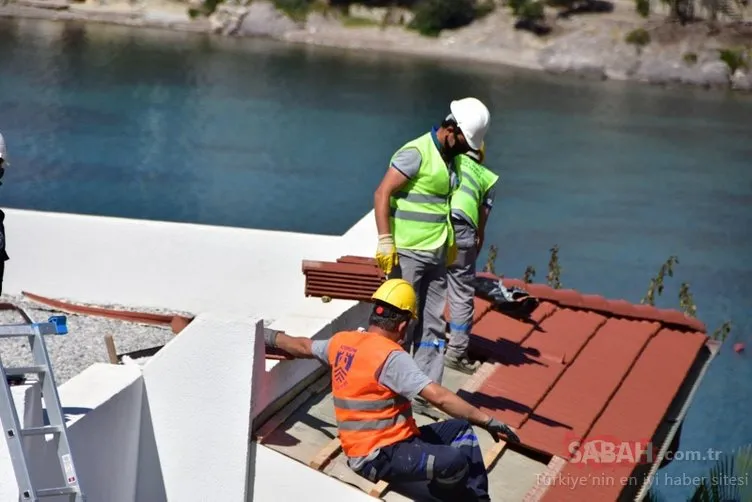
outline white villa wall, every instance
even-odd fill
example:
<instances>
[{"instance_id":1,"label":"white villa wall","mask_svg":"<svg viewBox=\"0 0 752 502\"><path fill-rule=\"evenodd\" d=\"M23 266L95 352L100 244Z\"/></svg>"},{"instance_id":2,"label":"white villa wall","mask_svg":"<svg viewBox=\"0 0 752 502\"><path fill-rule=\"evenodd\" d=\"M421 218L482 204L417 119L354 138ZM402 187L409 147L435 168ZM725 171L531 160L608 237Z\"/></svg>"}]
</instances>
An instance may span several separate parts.
<instances>
[{"instance_id":1,"label":"white villa wall","mask_svg":"<svg viewBox=\"0 0 752 502\"><path fill-rule=\"evenodd\" d=\"M194 312L227 311L260 314L271 319L290 313L332 319L353 303L344 301L334 301L326 305L315 299L304 299L304 278L301 268L302 259L333 260L344 254L372 255L376 241L375 224L372 234L362 229L355 238L188 224L6 209L5 224L10 260L6 266L4 292L16 294L24 290L45 296L100 303L115 303L186 310Z\"/></svg>"}]
</instances>

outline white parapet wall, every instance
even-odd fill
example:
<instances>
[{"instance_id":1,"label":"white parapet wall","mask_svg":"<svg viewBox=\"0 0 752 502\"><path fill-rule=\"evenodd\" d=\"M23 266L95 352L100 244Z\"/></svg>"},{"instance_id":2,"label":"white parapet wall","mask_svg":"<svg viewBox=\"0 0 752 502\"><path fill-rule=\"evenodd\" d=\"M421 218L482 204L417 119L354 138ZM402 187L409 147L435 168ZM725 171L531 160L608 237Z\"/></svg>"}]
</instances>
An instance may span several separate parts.
<instances>
[{"instance_id":1,"label":"white parapet wall","mask_svg":"<svg viewBox=\"0 0 752 502\"><path fill-rule=\"evenodd\" d=\"M365 218L343 236L331 236L69 214L7 209L5 222L8 252L11 258L6 267L3 291L15 295L24 290L45 296L97 303L115 303L138 306L160 307L199 312L222 310L265 315L266 319L297 312L305 315L332 319L351 306L351 302L335 301L325 305L316 299L304 298L304 276L301 269L302 260L333 260L345 254L370 255L374 252L376 233L372 217Z\"/></svg>"},{"instance_id":2,"label":"white parapet wall","mask_svg":"<svg viewBox=\"0 0 752 502\"><path fill-rule=\"evenodd\" d=\"M254 464L255 445L250 441L252 421L259 408L253 401L265 379L263 323L260 319L236 318L209 313L199 315L166 349L161 351L144 366L144 379L156 444L168 500L245 502L248 487L253 486L250 469Z\"/></svg>"}]
</instances>

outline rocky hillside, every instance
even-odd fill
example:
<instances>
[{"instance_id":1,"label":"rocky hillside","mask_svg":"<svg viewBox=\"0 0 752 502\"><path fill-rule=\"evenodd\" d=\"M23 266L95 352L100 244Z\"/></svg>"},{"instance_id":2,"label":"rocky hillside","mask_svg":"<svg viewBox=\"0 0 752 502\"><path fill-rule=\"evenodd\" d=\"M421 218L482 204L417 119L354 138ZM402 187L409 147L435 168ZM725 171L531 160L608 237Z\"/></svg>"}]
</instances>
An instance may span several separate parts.
<instances>
[{"instance_id":1,"label":"rocky hillside","mask_svg":"<svg viewBox=\"0 0 752 502\"><path fill-rule=\"evenodd\" d=\"M0 8L0 16L41 16L62 19L81 19L216 33L227 36L262 36L295 42L359 49L370 49L492 62L601 79L627 79L656 84L684 84L752 91L752 23L726 18L720 23L695 22L684 25L667 21L668 7L648 4L643 16L637 14L636 7L647 0L573 0L546 0L509 0L505 5L498 0L494 8L467 26L442 31L436 36L423 36L409 27L414 15L410 10L396 8L367 8L356 4L344 9L316 4L304 10L279 10L286 0L232 0L214 4L217 0L190 0L183 2L168 0L88 0L81 2L66 0L11 0ZM309 0L292 0L296 6ZM735 17L744 15L743 9Z\"/></svg>"}]
</instances>

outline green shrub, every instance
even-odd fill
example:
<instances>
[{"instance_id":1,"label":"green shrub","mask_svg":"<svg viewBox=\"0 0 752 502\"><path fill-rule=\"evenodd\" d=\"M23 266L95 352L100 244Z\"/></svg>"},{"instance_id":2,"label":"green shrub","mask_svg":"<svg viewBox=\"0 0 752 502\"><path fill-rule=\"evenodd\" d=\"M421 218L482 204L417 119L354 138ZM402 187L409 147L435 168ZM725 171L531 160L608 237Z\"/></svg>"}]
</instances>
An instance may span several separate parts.
<instances>
[{"instance_id":1,"label":"green shrub","mask_svg":"<svg viewBox=\"0 0 752 502\"><path fill-rule=\"evenodd\" d=\"M313 0L272 0L276 8L283 12L292 19L296 21L301 21L305 20L312 7Z\"/></svg>"},{"instance_id":2,"label":"green shrub","mask_svg":"<svg viewBox=\"0 0 752 502\"><path fill-rule=\"evenodd\" d=\"M422 0L415 5L414 12L415 16L408 27L426 36L438 36L443 29L455 29L469 24L480 17L490 12L493 8L492 2L486 1L479 4L476 0Z\"/></svg>"},{"instance_id":3,"label":"green shrub","mask_svg":"<svg viewBox=\"0 0 752 502\"><path fill-rule=\"evenodd\" d=\"M722 49L720 52L720 59L726 63L732 75L736 72L737 69L748 69L748 56L743 49Z\"/></svg>"},{"instance_id":4,"label":"green shrub","mask_svg":"<svg viewBox=\"0 0 752 502\"><path fill-rule=\"evenodd\" d=\"M638 14L644 18L648 18L650 14L650 0L635 0L635 7Z\"/></svg>"},{"instance_id":5,"label":"green shrub","mask_svg":"<svg viewBox=\"0 0 752 502\"><path fill-rule=\"evenodd\" d=\"M534 0L532 1L526 1L520 10L519 17L526 20L540 20L544 18L544 5L542 1Z\"/></svg>"},{"instance_id":6,"label":"green shrub","mask_svg":"<svg viewBox=\"0 0 752 502\"><path fill-rule=\"evenodd\" d=\"M374 20L362 17L348 15L343 17L342 20L343 26L355 28L360 27L365 27L376 26L380 25Z\"/></svg>"},{"instance_id":7,"label":"green shrub","mask_svg":"<svg viewBox=\"0 0 752 502\"><path fill-rule=\"evenodd\" d=\"M697 54L692 52L688 52L683 55L683 60L687 65L692 66L696 64L698 60L698 58Z\"/></svg>"},{"instance_id":8,"label":"green shrub","mask_svg":"<svg viewBox=\"0 0 752 502\"><path fill-rule=\"evenodd\" d=\"M537 0L509 0L508 4L512 11L513 15L522 20L533 21L544 19L544 2Z\"/></svg>"},{"instance_id":9,"label":"green shrub","mask_svg":"<svg viewBox=\"0 0 752 502\"><path fill-rule=\"evenodd\" d=\"M645 29L639 28L629 32L625 38L626 43L633 45L639 48L646 46L651 42L651 38L649 33Z\"/></svg>"}]
</instances>

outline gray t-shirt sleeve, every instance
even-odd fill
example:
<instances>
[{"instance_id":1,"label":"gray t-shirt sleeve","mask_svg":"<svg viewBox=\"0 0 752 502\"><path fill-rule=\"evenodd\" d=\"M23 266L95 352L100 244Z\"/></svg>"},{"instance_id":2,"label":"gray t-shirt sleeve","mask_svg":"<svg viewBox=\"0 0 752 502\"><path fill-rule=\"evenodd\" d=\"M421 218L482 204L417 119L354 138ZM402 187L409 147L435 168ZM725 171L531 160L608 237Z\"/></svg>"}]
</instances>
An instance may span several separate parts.
<instances>
[{"instance_id":1,"label":"gray t-shirt sleeve","mask_svg":"<svg viewBox=\"0 0 752 502\"><path fill-rule=\"evenodd\" d=\"M391 167L396 169L409 179L413 178L419 171L422 160L419 150L413 147L409 147L398 151L394 155L391 160Z\"/></svg>"},{"instance_id":2,"label":"gray t-shirt sleeve","mask_svg":"<svg viewBox=\"0 0 752 502\"><path fill-rule=\"evenodd\" d=\"M385 386L404 397L410 400L414 399L431 381L419 368L410 355L406 352L397 350L391 353L385 362L379 377L379 383Z\"/></svg>"},{"instance_id":3,"label":"gray t-shirt sleeve","mask_svg":"<svg viewBox=\"0 0 752 502\"><path fill-rule=\"evenodd\" d=\"M492 210L493 206L496 194L496 185L493 185L487 192L483 200L483 205L488 208Z\"/></svg>"},{"instance_id":4,"label":"gray t-shirt sleeve","mask_svg":"<svg viewBox=\"0 0 752 502\"><path fill-rule=\"evenodd\" d=\"M317 340L312 342L312 353L319 361L328 366L329 364L328 356L329 344L330 340Z\"/></svg>"}]
</instances>

